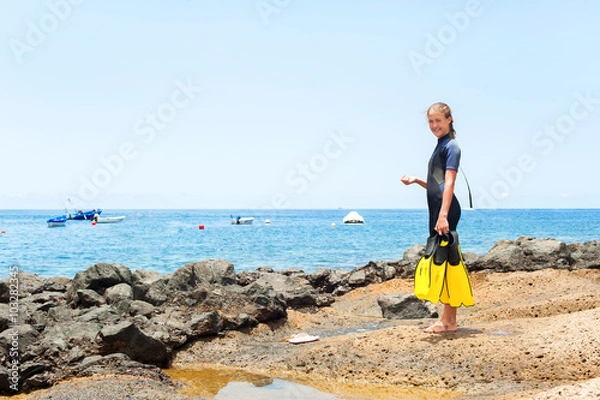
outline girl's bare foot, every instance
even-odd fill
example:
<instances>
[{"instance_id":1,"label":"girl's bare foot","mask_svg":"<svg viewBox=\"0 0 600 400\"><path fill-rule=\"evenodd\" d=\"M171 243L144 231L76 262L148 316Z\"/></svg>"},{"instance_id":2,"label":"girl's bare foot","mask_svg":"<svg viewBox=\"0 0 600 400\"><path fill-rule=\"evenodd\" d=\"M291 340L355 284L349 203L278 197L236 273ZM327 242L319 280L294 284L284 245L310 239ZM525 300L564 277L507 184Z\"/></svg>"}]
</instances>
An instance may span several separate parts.
<instances>
[{"instance_id":1,"label":"girl's bare foot","mask_svg":"<svg viewBox=\"0 0 600 400\"><path fill-rule=\"evenodd\" d=\"M443 333L456 332L458 328L456 324L449 324L445 323L440 320L426 327L424 330L425 333L429 333L438 334Z\"/></svg>"},{"instance_id":2,"label":"girl's bare foot","mask_svg":"<svg viewBox=\"0 0 600 400\"><path fill-rule=\"evenodd\" d=\"M432 326L437 323L437 321L433 321L433 322L428 323L422 328L425 329L426 329Z\"/></svg>"}]
</instances>

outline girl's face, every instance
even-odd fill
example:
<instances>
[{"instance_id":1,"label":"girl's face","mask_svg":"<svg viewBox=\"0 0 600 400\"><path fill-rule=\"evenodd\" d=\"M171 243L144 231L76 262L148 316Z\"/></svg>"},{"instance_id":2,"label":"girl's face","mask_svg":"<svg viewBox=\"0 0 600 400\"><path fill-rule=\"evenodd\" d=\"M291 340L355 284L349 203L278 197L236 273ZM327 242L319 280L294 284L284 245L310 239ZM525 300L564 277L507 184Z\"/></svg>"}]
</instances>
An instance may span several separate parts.
<instances>
[{"instance_id":1,"label":"girl's face","mask_svg":"<svg viewBox=\"0 0 600 400\"><path fill-rule=\"evenodd\" d=\"M436 112L432 112L428 114L428 119L429 127L433 134L438 138L442 137L450 132L450 125L452 121L451 117L446 118L444 114Z\"/></svg>"}]
</instances>

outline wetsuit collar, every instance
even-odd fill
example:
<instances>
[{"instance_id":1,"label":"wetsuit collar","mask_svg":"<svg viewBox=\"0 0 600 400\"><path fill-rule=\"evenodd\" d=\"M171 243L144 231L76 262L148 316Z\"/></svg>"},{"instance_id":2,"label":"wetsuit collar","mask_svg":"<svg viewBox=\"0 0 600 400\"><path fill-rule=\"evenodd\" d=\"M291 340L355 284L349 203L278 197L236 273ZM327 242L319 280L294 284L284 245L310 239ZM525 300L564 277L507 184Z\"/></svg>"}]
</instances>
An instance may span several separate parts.
<instances>
[{"instance_id":1,"label":"wetsuit collar","mask_svg":"<svg viewBox=\"0 0 600 400\"><path fill-rule=\"evenodd\" d=\"M447 133L447 134L439 138L438 139L438 144L440 144L450 139L450 133Z\"/></svg>"}]
</instances>

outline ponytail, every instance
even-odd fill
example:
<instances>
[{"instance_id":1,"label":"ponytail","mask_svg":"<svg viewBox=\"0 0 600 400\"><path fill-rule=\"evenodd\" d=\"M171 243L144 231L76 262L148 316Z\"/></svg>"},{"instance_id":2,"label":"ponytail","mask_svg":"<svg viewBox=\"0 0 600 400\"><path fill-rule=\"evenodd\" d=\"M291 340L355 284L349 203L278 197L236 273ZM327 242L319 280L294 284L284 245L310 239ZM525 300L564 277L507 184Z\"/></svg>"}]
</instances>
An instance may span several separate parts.
<instances>
[{"instance_id":1,"label":"ponytail","mask_svg":"<svg viewBox=\"0 0 600 400\"><path fill-rule=\"evenodd\" d=\"M455 139L456 137L456 132L453 126L453 122L454 122L453 120L450 124L450 128L449 135L451 139Z\"/></svg>"}]
</instances>

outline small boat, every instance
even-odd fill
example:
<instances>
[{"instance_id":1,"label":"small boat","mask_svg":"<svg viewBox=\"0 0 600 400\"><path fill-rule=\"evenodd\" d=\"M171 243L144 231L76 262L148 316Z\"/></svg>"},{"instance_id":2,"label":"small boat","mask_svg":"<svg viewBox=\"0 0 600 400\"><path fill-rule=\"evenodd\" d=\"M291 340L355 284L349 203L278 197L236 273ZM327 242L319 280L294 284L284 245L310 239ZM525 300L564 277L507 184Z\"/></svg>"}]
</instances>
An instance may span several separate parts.
<instances>
[{"instance_id":1,"label":"small boat","mask_svg":"<svg viewBox=\"0 0 600 400\"><path fill-rule=\"evenodd\" d=\"M120 222L125 219L125 216L102 217L101 217L97 214L92 219L98 223L115 223Z\"/></svg>"},{"instance_id":2,"label":"small boat","mask_svg":"<svg viewBox=\"0 0 600 400\"><path fill-rule=\"evenodd\" d=\"M95 209L86 211L79 210L74 214L67 213L67 218L70 220L92 220L95 215L97 214L101 214L102 210L100 209Z\"/></svg>"},{"instance_id":3,"label":"small boat","mask_svg":"<svg viewBox=\"0 0 600 400\"><path fill-rule=\"evenodd\" d=\"M231 224L238 225L249 225L253 223L254 218L250 217L244 217L238 216L234 218L233 216L229 216L231 217Z\"/></svg>"},{"instance_id":4,"label":"small boat","mask_svg":"<svg viewBox=\"0 0 600 400\"><path fill-rule=\"evenodd\" d=\"M364 218L357 213L356 211L352 211L347 215L343 218L343 223L346 224L360 224L364 223Z\"/></svg>"},{"instance_id":5,"label":"small boat","mask_svg":"<svg viewBox=\"0 0 600 400\"><path fill-rule=\"evenodd\" d=\"M67 217L68 216L57 216L59 217L52 218L48 220L47 221L48 227L63 227L66 225Z\"/></svg>"}]
</instances>

